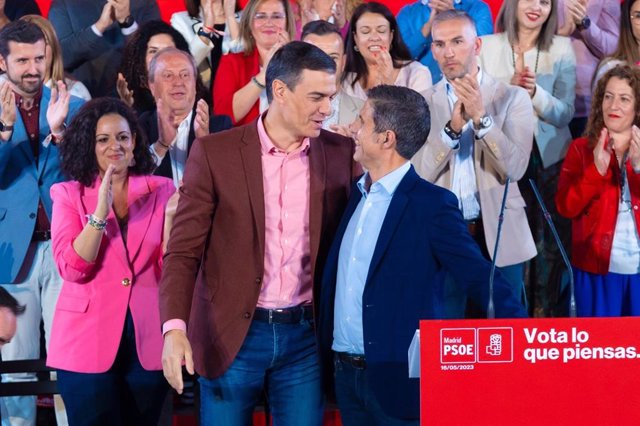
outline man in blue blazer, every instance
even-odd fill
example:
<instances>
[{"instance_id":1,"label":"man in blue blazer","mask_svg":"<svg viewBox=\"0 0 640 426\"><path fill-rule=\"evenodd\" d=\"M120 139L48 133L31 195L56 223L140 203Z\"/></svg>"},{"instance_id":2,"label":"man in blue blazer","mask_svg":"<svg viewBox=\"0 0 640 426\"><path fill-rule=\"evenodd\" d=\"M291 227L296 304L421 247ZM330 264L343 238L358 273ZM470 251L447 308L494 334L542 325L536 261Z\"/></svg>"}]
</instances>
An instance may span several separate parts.
<instances>
[{"instance_id":1,"label":"man in blue blazer","mask_svg":"<svg viewBox=\"0 0 640 426\"><path fill-rule=\"evenodd\" d=\"M31 359L40 358L40 321L44 317L45 333L48 338L55 305L62 282L56 270L51 251L50 230L52 203L49 192L51 185L63 180L56 143L62 138L66 116L72 117L84 101L70 96L61 81L51 91L43 85L45 70L45 40L42 32L35 24L15 20L0 31L0 67L5 73L5 80L0 85L0 284L26 308L13 339L2 348L2 360ZM35 396L4 398L0 400L3 424L35 424ZM3 377L4 380L28 380L36 376L20 376Z\"/></svg>"},{"instance_id":2,"label":"man in blue blazer","mask_svg":"<svg viewBox=\"0 0 640 426\"><path fill-rule=\"evenodd\" d=\"M418 177L409 160L424 143L429 132L430 115L426 100L415 91L403 87L379 86L368 91L368 99L355 122L351 126L356 145L354 157L367 171L356 184L329 253L322 285L318 328L323 360L335 368L335 392L345 426L378 424L391 425L419 424L419 381L408 378L407 351L420 319L442 318L443 310L440 302L445 272L451 273L463 286L466 292L483 306L487 306L490 263L484 258L468 231L454 194ZM503 317L525 317L526 313L510 286L500 275L495 282L496 315Z\"/></svg>"}]
</instances>

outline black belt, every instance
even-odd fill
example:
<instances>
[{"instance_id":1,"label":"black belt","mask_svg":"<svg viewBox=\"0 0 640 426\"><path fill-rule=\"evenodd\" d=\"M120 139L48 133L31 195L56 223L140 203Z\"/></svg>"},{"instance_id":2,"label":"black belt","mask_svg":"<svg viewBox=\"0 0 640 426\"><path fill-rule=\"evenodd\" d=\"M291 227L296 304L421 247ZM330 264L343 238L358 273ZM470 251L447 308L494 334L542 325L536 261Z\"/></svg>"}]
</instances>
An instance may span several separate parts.
<instances>
[{"instance_id":1,"label":"black belt","mask_svg":"<svg viewBox=\"0 0 640 426\"><path fill-rule=\"evenodd\" d=\"M476 237L485 231L483 229L482 219L479 216L479 218L468 221L466 221L469 233L470 233L472 237Z\"/></svg>"},{"instance_id":2,"label":"black belt","mask_svg":"<svg viewBox=\"0 0 640 426\"><path fill-rule=\"evenodd\" d=\"M51 238L51 234L50 230L43 231L39 230L35 230L33 233L31 241L37 242L41 242L50 240Z\"/></svg>"},{"instance_id":3,"label":"black belt","mask_svg":"<svg viewBox=\"0 0 640 426\"><path fill-rule=\"evenodd\" d=\"M334 352L337 359L341 362L349 365L356 369L366 369L366 360L364 355L357 355L351 354L344 352Z\"/></svg>"},{"instance_id":4,"label":"black belt","mask_svg":"<svg viewBox=\"0 0 640 426\"><path fill-rule=\"evenodd\" d=\"M293 307L280 309L272 309L256 308L252 319L271 324L292 324L299 323L303 320L311 320L313 317L313 310L312 305L301 305Z\"/></svg>"}]
</instances>

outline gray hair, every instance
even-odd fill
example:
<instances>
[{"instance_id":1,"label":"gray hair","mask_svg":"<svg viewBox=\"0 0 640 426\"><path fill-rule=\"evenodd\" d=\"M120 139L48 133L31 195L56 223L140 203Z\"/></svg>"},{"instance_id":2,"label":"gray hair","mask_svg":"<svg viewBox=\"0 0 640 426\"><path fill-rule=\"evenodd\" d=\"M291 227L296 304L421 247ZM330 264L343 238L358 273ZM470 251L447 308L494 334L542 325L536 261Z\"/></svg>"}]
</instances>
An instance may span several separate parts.
<instances>
[{"instance_id":1,"label":"gray hair","mask_svg":"<svg viewBox=\"0 0 640 426\"><path fill-rule=\"evenodd\" d=\"M148 77L149 82L153 83L155 79L155 74L161 57L170 54L177 54L182 56L186 58L192 66L194 74L194 78L197 79L198 74L197 69L197 65L193 56L187 52L181 50L173 47L166 47L155 53L149 64Z\"/></svg>"},{"instance_id":2,"label":"gray hair","mask_svg":"<svg viewBox=\"0 0 640 426\"><path fill-rule=\"evenodd\" d=\"M425 98L414 90L405 87L388 85L379 85L367 91L368 100L371 104L375 133L381 133L387 131L393 131L396 135L396 150L400 156L409 160L424 144L430 132L430 112Z\"/></svg>"},{"instance_id":3,"label":"gray hair","mask_svg":"<svg viewBox=\"0 0 640 426\"><path fill-rule=\"evenodd\" d=\"M477 36L477 28L474 20L465 12L461 10L450 9L437 14L432 23L432 33L436 26L444 22L458 19L467 21L470 25L473 30L475 36Z\"/></svg>"}]
</instances>

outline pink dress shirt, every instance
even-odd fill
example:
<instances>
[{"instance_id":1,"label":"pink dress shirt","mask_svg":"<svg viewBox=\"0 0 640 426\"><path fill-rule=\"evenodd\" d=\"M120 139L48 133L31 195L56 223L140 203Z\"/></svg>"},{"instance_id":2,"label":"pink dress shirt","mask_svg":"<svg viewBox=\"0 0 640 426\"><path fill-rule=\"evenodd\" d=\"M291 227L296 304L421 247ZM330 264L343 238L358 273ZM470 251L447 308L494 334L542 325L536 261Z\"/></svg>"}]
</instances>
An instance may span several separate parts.
<instances>
[{"instance_id":1,"label":"pink dress shirt","mask_svg":"<svg viewBox=\"0 0 640 426\"><path fill-rule=\"evenodd\" d=\"M309 207L310 203L310 175L308 151L311 142L306 137L299 148L287 154L276 147L266 132L263 122L265 112L256 123L261 146L263 184L265 207L265 246L263 282L257 306L268 309L284 308L312 302L312 280L310 268ZM163 323L163 333L175 329L186 331L186 325L182 319L173 319Z\"/></svg>"}]
</instances>

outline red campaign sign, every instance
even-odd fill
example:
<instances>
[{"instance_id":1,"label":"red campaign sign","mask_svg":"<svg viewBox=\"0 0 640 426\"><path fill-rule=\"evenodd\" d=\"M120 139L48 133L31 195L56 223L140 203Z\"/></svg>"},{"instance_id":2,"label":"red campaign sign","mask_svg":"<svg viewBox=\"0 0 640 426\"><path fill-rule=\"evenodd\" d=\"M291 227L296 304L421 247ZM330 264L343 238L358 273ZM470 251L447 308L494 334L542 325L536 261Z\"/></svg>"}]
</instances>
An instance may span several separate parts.
<instances>
[{"instance_id":1,"label":"red campaign sign","mask_svg":"<svg viewBox=\"0 0 640 426\"><path fill-rule=\"evenodd\" d=\"M421 405L421 425L581 425L640 425L640 317L619 318L578 318L491 320L436 320L422 321L420 325Z\"/></svg>"}]
</instances>

